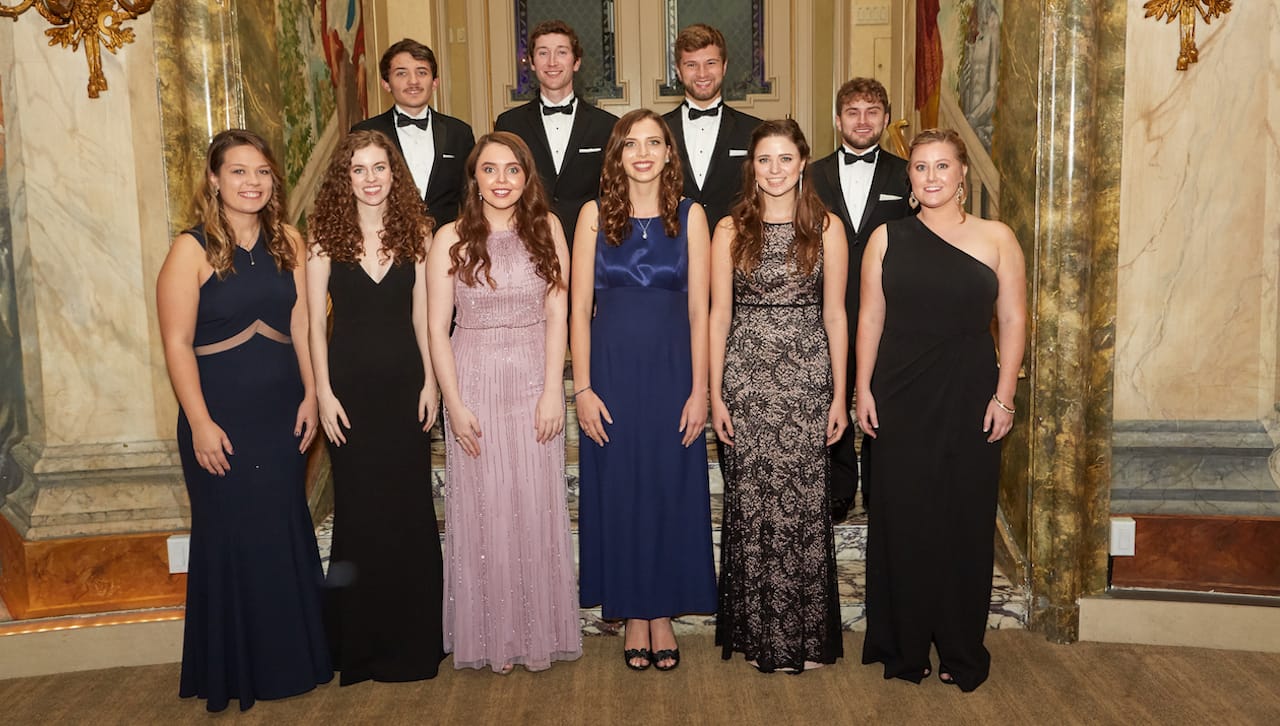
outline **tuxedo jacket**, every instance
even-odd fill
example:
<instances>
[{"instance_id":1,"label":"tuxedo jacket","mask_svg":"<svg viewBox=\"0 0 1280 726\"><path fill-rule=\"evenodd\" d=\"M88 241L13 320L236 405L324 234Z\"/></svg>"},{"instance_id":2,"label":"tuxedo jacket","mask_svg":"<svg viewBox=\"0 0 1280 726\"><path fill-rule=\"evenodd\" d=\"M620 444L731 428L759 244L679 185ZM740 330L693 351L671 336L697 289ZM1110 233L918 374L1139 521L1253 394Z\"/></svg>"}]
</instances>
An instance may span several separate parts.
<instances>
[{"instance_id":1,"label":"tuxedo jacket","mask_svg":"<svg viewBox=\"0 0 1280 726\"><path fill-rule=\"evenodd\" d=\"M673 135L682 161L684 180L683 195L697 201L704 207L709 227L713 230L720 219L728 214L741 189L743 165L749 153L751 135L762 120L722 104L719 130L702 188L698 187L693 174L683 132L683 116L685 107L683 103L663 116Z\"/></svg>"},{"instance_id":2,"label":"tuxedo jacket","mask_svg":"<svg viewBox=\"0 0 1280 726\"><path fill-rule=\"evenodd\" d=\"M846 305L850 334L848 380L853 381L854 343L859 307L861 264L866 243L873 231L886 222L915 214L907 202L910 193L906 160L889 153L880 147L863 213L856 227L851 219L841 185L840 166L843 162L839 150L813 163L810 178L817 193L827 208L841 218L849 247L849 275L846 290Z\"/></svg>"},{"instance_id":3,"label":"tuxedo jacket","mask_svg":"<svg viewBox=\"0 0 1280 726\"><path fill-rule=\"evenodd\" d=\"M581 207L588 201L598 197L605 148L617 117L578 97L574 119L560 171L556 171L553 157L543 124L540 99L536 99L500 114L495 121L494 131L506 131L518 136L529 146L553 211L560 218L567 242L572 249L574 232Z\"/></svg>"},{"instance_id":4,"label":"tuxedo jacket","mask_svg":"<svg viewBox=\"0 0 1280 726\"><path fill-rule=\"evenodd\" d=\"M435 155L431 173L426 186L424 200L428 213L434 218L437 228L455 220L458 215L460 197L464 184L466 159L475 144L472 128L461 120L433 110L431 124ZM365 120L352 127L352 131L361 130L372 130L381 132L388 137L403 156L400 140L396 130L393 108L383 113Z\"/></svg>"}]
</instances>

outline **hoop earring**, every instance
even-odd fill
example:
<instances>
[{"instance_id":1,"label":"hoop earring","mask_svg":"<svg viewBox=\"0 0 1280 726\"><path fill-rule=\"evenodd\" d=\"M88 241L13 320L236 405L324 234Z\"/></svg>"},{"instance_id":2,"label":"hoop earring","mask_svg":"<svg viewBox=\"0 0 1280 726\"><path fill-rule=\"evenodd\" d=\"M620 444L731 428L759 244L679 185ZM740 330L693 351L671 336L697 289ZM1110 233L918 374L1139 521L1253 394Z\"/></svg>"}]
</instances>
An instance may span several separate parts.
<instances>
[{"instance_id":1,"label":"hoop earring","mask_svg":"<svg viewBox=\"0 0 1280 726\"><path fill-rule=\"evenodd\" d=\"M914 191L909 193L908 204L911 209L916 209L919 207L919 203L914 194Z\"/></svg>"}]
</instances>

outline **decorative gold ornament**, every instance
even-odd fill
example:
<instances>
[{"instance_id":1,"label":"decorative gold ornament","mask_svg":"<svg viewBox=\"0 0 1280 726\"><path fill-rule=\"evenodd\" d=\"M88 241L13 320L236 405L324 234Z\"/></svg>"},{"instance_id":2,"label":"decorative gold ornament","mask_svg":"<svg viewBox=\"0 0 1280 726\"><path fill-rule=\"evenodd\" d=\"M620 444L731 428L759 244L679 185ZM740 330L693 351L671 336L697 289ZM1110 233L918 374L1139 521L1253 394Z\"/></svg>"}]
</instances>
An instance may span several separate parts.
<instances>
[{"instance_id":1,"label":"decorative gold ornament","mask_svg":"<svg viewBox=\"0 0 1280 726\"><path fill-rule=\"evenodd\" d=\"M102 71L101 46L114 53L125 44L133 42L135 38L133 30L122 26L124 21L135 19L151 9L155 0L25 0L9 7L0 3L0 16L16 18L33 6L54 27L46 30L50 46L57 44L75 51L83 42L90 73L87 94L93 99L109 86Z\"/></svg>"},{"instance_id":2,"label":"decorative gold ornament","mask_svg":"<svg viewBox=\"0 0 1280 726\"><path fill-rule=\"evenodd\" d=\"M1171 22L1177 17L1180 21L1180 49L1177 61L1177 70L1187 70L1190 63L1198 62L1198 51L1195 41L1195 20L1197 13L1207 25L1214 19L1230 11L1232 6L1231 0L1149 0L1144 3L1145 17L1154 17L1158 20L1164 19L1166 23Z\"/></svg>"}]
</instances>

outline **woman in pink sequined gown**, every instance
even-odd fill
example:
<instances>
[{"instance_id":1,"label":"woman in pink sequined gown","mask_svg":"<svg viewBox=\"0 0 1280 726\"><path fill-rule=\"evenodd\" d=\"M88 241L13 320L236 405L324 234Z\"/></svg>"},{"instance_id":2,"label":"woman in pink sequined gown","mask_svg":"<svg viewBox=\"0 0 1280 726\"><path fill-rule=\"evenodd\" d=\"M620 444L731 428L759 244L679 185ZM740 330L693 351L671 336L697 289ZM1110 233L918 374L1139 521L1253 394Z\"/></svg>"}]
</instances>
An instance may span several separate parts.
<instances>
[{"instance_id":1,"label":"woman in pink sequined gown","mask_svg":"<svg viewBox=\"0 0 1280 726\"><path fill-rule=\"evenodd\" d=\"M515 135L500 132L481 137L468 158L465 188L458 221L440 228L428 256L430 353L444 399L446 444L446 509L444 615L444 646L453 653L455 668L484 668L507 674L517 663L532 671L549 668L553 661L578 659L582 650L564 473L564 418L563 367L567 342L568 253L561 225L549 210L527 146ZM456 307L456 328L451 338L448 330Z\"/></svg>"}]
</instances>

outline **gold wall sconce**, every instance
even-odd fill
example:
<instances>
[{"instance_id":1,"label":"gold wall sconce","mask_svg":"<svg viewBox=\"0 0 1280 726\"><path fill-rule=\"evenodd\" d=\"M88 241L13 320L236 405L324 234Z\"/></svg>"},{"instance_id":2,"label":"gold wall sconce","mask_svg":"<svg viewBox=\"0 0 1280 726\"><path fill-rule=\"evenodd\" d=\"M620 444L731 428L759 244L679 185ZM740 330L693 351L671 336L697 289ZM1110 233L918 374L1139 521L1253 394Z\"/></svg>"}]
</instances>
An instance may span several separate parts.
<instances>
[{"instance_id":1,"label":"gold wall sconce","mask_svg":"<svg viewBox=\"0 0 1280 726\"><path fill-rule=\"evenodd\" d=\"M1198 49L1195 42L1196 15L1199 15L1207 25L1214 19L1230 11L1232 6L1231 0L1150 0L1144 3L1145 17L1155 17L1157 21L1163 19L1167 24L1177 18L1180 22L1180 48L1177 60L1177 70L1187 70L1190 63L1198 62Z\"/></svg>"},{"instance_id":2,"label":"gold wall sconce","mask_svg":"<svg viewBox=\"0 0 1280 726\"><path fill-rule=\"evenodd\" d=\"M14 5L0 4L0 16L13 18L16 22L18 16L33 7L53 26L45 31L51 46L57 44L75 51L83 42L89 68L88 96L94 98L109 87L102 70L101 47L105 48L114 54L120 47L135 40L133 29L122 27L125 21L134 19L150 10L155 0L24 0Z\"/></svg>"}]
</instances>

